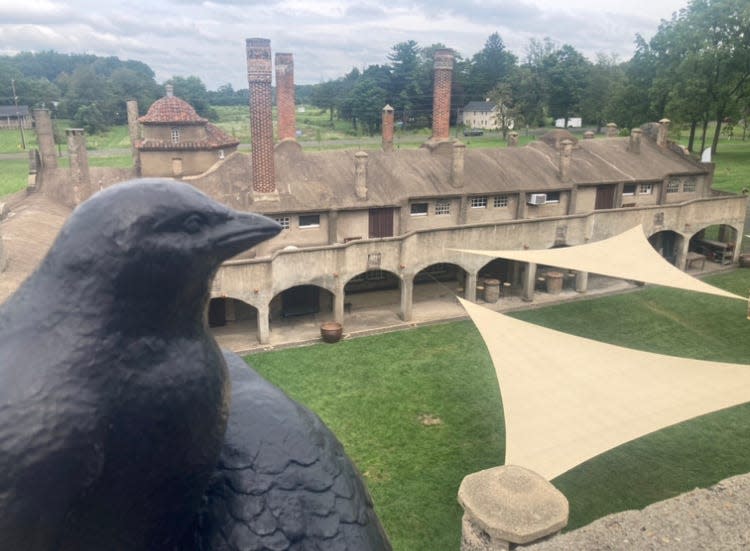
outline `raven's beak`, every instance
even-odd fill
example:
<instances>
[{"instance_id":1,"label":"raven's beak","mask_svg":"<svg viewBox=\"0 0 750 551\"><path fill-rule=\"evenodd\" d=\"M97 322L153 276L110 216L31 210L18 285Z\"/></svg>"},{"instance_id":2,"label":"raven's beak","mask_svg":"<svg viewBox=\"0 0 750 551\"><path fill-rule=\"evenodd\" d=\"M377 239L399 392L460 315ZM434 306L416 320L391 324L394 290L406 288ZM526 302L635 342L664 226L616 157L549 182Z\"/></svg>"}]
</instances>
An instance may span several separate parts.
<instances>
[{"instance_id":1,"label":"raven's beak","mask_svg":"<svg viewBox=\"0 0 750 551\"><path fill-rule=\"evenodd\" d=\"M278 234L282 228L278 223L264 216L251 213L244 213L235 211L231 219L224 223L218 230L214 240L215 251L222 260L230 258Z\"/></svg>"}]
</instances>

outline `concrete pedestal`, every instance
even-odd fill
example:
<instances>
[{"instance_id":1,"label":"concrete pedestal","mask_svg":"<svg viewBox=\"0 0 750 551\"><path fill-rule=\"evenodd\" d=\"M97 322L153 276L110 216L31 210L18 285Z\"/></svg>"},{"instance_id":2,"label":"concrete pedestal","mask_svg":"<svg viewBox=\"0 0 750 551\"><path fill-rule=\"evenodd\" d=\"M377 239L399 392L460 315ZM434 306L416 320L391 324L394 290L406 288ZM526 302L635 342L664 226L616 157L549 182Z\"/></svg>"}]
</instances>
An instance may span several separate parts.
<instances>
[{"instance_id":1,"label":"concrete pedestal","mask_svg":"<svg viewBox=\"0 0 750 551\"><path fill-rule=\"evenodd\" d=\"M568 522L569 506L565 496L539 475L525 468L509 465L473 473L465 477L459 488L458 500L464 509L462 532L461 551L504 551L509 549L511 544L526 544L545 538L560 531Z\"/></svg>"}]
</instances>

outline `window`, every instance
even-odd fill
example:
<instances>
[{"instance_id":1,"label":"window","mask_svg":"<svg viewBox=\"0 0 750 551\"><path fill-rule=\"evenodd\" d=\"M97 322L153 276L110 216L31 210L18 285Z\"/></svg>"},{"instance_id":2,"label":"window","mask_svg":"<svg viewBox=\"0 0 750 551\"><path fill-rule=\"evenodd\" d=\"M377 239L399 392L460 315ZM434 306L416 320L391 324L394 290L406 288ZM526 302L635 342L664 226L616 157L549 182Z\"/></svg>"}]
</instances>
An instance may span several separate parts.
<instances>
[{"instance_id":1,"label":"window","mask_svg":"<svg viewBox=\"0 0 750 551\"><path fill-rule=\"evenodd\" d=\"M428 203L424 202L418 203L412 203L410 212L412 216L426 216L428 213Z\"/></svg>"},{"instance_id":2,"label":"window","mask_svg":"<svg viewBox=\"0 0 750 551\"><path fill-rule=\"evenodd\" d=\"M560 192L547 192L546 195L546 204L553 203L559 203L560 201Z\"/></svg>"},{"instance_id":3,"label":"window","mask_svg":"<svg viewBox=\"0 0 750 551\"><path fill-rule=\"evenodd\" d=\"M446 200L438 200L435 204L435 215L450 215L450 201Z\"/></svg>"},{"instance_id":4,"label":"window","mask_svg":"<svg viewBox=\"0 0 750 551\"><path fill-rule=\"evenodd\" d=\"M644 194L650 194L652 193L653 185L649 183L645 184L640 184L639 189L639 194L643 195Z\"/></svg>"},{"instance_id":5,"label":"window","mask_svg":"<svg viewBox=\"0 0 750 551\"><path fill-rule=\"evenodd\" d=\"M683 192L695 192L696 190L696 181L695 177L686 177L683 182Z\"/></svg>"},{"instance_id":6,"label":"window","mask_svg":"<svg viewBox=\"0 0 750 551\"><path fill-rule=\"evenodd\" d=\"M499 195L494 197L493 206L496 208L500 208L509 206L508 205L508 196L504 194L503 195Z\"/></svg>"},{"instance_id":7,"label":"window","mask_svg":"<svg viewBox=\"0 0 750 551\"><path fill-rule=\"evenodd\" d=\"M631 196L635 195L636 188L636 184L625 184L623 188L623 195L626 196Z\"/></svg>"},{"instance_id":8,"label":"window","mask_svg":"<svg viewBox=\"0 0 750 551\"><path fill-rule=\"evenodd\" d=\"M320 223L320 214L316 214L312 215L299 215L299 228L308 228L319 227Z\"/></svg>"},{"instance_id":9,"label":"window","mask_svg":"<svg viewBox=\"0 0 750 551\"><path fill-rule=\"evenodd\" d=\"M281 226L282 230L285 230L290 228L290 217L288 216L284 216L280 217L275 217L274 220L275 221Z\"/></svg>"},{"instance_id":10,"label":"window","mask_svg":"<svg viewBox=\"0 0 750 551\"><path fill-rule=\"evenodd\" d=\"M470 208L487 208L487 196L480 196L476 197L470 197Z\"/></svg>"},{"instance_id":11,"label":"window","mask_svg":"<svg viewBox=\"0 0 750 551\"><path fill-rule=\"evenodd\" d=\"M670 178L668 181L667 186L667 190L666 188L667 193L674 193L679 192L680 184L680 180L677 178Z\"/></svg>"},{"instance_id":12,"label":"window","mask_svg":"<svg viewBox=\"0 0 750 551\"><path fill-rule=\"evenodd\" d=\"M172 143L179 143L180 139L180 129L178 128L172 128L171 131L171 139Z\"/></svg>"}]
</instances>

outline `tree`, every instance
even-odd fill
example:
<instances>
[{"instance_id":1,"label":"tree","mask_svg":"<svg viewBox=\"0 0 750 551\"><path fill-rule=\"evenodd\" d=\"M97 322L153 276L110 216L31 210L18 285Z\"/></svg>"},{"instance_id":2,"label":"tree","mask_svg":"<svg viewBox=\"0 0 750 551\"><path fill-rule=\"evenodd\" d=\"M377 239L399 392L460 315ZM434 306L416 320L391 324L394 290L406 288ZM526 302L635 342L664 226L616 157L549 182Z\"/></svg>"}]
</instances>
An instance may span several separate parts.
<instances>
[{"instance_id":1,"label":"tree","mask_svg":"<svg viewBox=\"0 0 750 551\"><path fill-rule=\"evenodd\" d=\"M624 85L624 73L615 55L609 56L599 53L595 64L591 65L587 87L582 91L581 114L584 121L595 124L598 132L602 126L611 120L612 106L612 100L614 92Z\"/></svg>"},{"instance_id":2,"label":"tree","mask_svg":"<svg viewBox=\"0 0 750 551\"><path fill-rule=\"evenodd\" d=\"M179 97L189 103L196 111L202 117L212 120L218 120L218 115L210 106L208 92L204 84L200 78L196 76L180 77L175 75L165 83L172 84L174 88L174 95Z\"/></svg>"},{"instance_id":3,"label":"tree","mask_svg":"<svg viewBox=\"0 0 750 551\"><path fill-rule=\"evenodd\" d=\"M552 118L562 118L566 127L570 117L580 113L584 92L588 84L590 69L590 64L585 57L571 46L566 44L551 54L545 57L542 63L544 71L544 80L547 85L549 111Z\"/></svg>"},{"instance_id":4,"label":"tree","mask_svg":"<svg viewBox=\"0 0 750 551\"><path fill-rule=\"evenodd\" d=\"M469 69L468 88L467 93L469 98L475 100L482 100L488 97L489 92L499 84L508 80L513 73L517 63L517 57L507 50L502 39L496 31L490 35L486 41L482 50L478 52L472 57Z\"/></svg>"},{"instance_id":5,"label":"tree","mask_svg":"<svg viewBox=\"0 0 750 551\"><path fill-rule=\"evenodd\" d=\"M495 86L488 95L490 101L496 105L496 123L501 130L504 138L507 136L507 131L513 128L518 114L513 102L512 89L510 84L502 83Z\"/></svg>"}]
</instances>

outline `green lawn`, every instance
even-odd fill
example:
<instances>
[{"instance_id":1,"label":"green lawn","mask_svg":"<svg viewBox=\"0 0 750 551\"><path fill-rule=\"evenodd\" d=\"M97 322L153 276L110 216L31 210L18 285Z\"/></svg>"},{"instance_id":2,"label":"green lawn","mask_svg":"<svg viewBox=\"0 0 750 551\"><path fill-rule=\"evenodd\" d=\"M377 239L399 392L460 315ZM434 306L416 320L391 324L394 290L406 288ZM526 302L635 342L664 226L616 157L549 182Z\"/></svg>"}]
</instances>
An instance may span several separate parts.
<instances>
[{"instance_id":1,"label":"green lawn","mask_svg":"<svg viewBox=\"0 0 750 551\"><path fill-rule=\"evenodd\" d=\"M397 551L457 549L459 543L461 510L456 503L457 487L465 474L502 463L504 451L501 406L493 370L482 340L470 322L460 322L324 345L252 355L248 360L264 375L317 412L337 434L366 477L380 515ZM699 418L661 431L608 452L559 477L554 482L570 499L572 529L610 512L642 506L750 469L750 404ZM750 357L746 304L722 298L649 287L633 293L520 312L516 317L597 339L674 355L746 363ZM750 270L739 270L711 278L709 282L745 296L750 288ZM440 418L441 425L422 425L420 415Z\"/></svg>"}]
</instances>

